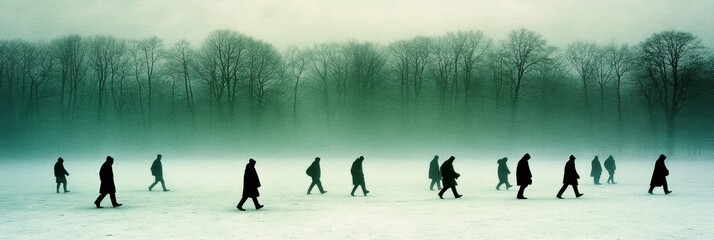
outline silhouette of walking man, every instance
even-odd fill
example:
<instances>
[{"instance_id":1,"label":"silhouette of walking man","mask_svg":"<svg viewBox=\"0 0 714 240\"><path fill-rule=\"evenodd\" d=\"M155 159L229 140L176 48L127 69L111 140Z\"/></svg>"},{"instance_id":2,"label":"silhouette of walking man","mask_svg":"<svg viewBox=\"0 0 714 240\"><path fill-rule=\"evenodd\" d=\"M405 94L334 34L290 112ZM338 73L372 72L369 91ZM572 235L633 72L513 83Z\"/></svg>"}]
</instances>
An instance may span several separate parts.
<instances>
[{"instance_id":1,"label":"silhouette of walking man","mask_svg":"<svg viewBox=\"0 0 714 240\"><path fill-rule=\"evenodd\" d=\"M152 191L152 189L156 184L160 182L163 190L164 192L169 191L165 186L165 183L163 177L162 162L161 164L162 155L158 153L156 161L154 160L150 169L152 174L155 178L155 182L148 187L148 191Z\"/></svg>"},{"instance_id":2,"label":"silhouette of walking man","mask_svg":"<svg viewBox=\"0 0 714 240\"><path fill-rule=\"evenodd\" d=\"M117 203L116 196L115 197L116 190L114 182L113 173L112 167L114 160L111 156L107 156L105 161L102 165L99 172L100 179L101 183L99 192L100 194L94 203L97 208L104 208L100 206L101 202L107 194L109 194L112 205L115 208L123 205L124 204Z\"/></svg>"},{"instance_id":3,"label":"silhouette of walking man","mask_svg":"<svg viewBox=\"0 0 714 240\"><path fill-rule=\"evenodd\" d=\"M656 161L655 165L650 184L650 188L648 192L649 194L653 194L654 187L662 186L664 191L666 195L673 192L668 190L668 186L666 178L669 174L669 172L664 162L667 157L662 153Z\"/></svg>"},{"instance_id":4,"label":"silhouette of walking man","mask_svg":"<svg viewBox=\"0 0 714 240\"><path fill-rule=\"evenodd\" d=\"M524 191L527 187L527 186L532 184L532 175L530 170L528 161L531 157L527 152L518 162L516 171L517 183L520 187L517 195L517 199L528 199L523 195Z\"/></svg>"},{"instance_id":5,"label":"silhouette of walking man","mask_svg":"<svg viewBox=\"0 0 714 240\"><path fill-rule=\"evenodd\" d=\"M616 184L614 180L614 176L616 168L616 164L614 159L611 154L604 162L604 166L605 168L608 172L609 176L607 182L609 184Z\"/></svg>"},{"instance_id":6,"label":"silhouette of walking man","mask_svg":"<svg viewBox=\"0 0 714 240\"><path fill-rule=\"evenodd\" d=\"M321 194L328 192L323 189L320 179L321 175L320 160L322 160L318 157L316 157L312 164L307 168L306 173L307 175L311 177L312 181L307 191L308 196L310 193L311 195L311 191L316 184Z\"/></svg>"},{"instance_id":7,"label":"silhouette of walking man","mask_svg":"<svg viewBox=\"0 0 714 240\"><path fill-rule=\"evenodd\" d=\"M362 165L364 158L365 157L361 156L355 160L352 165L351 168L352 181L354 186L351 192L351 196L355 196L354 194L359 185L360 186L361 186L364 196L366 196L370 192L366 189L364 175Z\"/></svg>"},{"instance_id":8,"label":"silhouette of walking man","mask_svg":"<svg viewBox=\"0 0 714 240\"><path fill-rule=\"evenodd\" d=\"M507 191L512 186L509 182L508 179L508 175L511 173L506 163L508 159L509 158L505 157L497 161L498 165L498 174L499 182L496 187L497 190L500 190L500 186L503 184L506 184Z\"/></svg>"},{"instance_id":9,"label":"silhouette of walking man","mask_svg":"<svg viewBox=\"0 0 714 240\"><path fill-rule=\"evenodd\" d=\"M429 178L431 179L430 190L434 190L433 188L436 183L438 190L442 189L440 181L441 181L441 173L439 167L438 160L439 156L435 155L433 159L430 163L429 172Z\"/></svg>"},{"instance_id":10,"label":"silhouette of walking man","mask_svg":"<svg viewBox=\"0 0 714 240\"><path fill-rule=\"evenodd\" d=\"M236 207L241 211L245 211L242 206L248 198L251 198L255 206L256 210L265 207L259 204L257 197L259 197L259 193L258 188L261 187L260 181L257 173L255 167L256 161L251 158L245 168L243 186L243 191L241 199Z\"/></svg>"},{"instance_id":11,"label":"silhouette of walking man","mask_svg":"<svg viewBox=\"0 0 714 240\"><path fill-rule=\"evenodd\" d=\"M56 178L56 193L59 193L59 188L62 183L63 187L65 193L70 192L67 188L67 181L65 176L69 176L69 174L64 167L63 164L64 160L60 156L54 166L54 174Z\"/></svg>"},{"instance_id":12,"label":"silhouette of walking man","mask_svg":"<svg viewBox=\"0 0 714 240\"><path fill-rule=\"evenodd\" d=\"M577 188L578 183L579 175L576 170L575 163L576 158L572 155L570 155L569 159L565 164L563 180L563 186L559 191L556 197L563 200L562 195L568 186L568 185L572 185L575 195L578 198L584 195L578 191L578 186Z\"/></svg>"},{"instance_id":13,"label":"silhouette of walking man","mask_svg":"<svg viewBox=\"0 0 714 240\"><path fill-rule=\"evenodd\" d=\"M594 178L594 184L597 185L601 185L601 183L599 181L601 176L602 170L602 169L598 156L595 156L591 163L591 171L590 176Z\"/></svg>"},{"instance_id":14,"label":"silhouette of walking man","mask_svg":"<svg viewBox=\"0 0 714 240\"><path fill-rule=\"evenodd\" d=\"M460 174L454 171L453 162L456 157L452 156L442 163L440 170L441 170L441 175L443 179L443 188L437 195L443 200L443 195L450 187L452 191L455 198L459 198L463 196L458 194L456 187L458 185L456 181L460 176Z\"/></svg>"}]
</instances>

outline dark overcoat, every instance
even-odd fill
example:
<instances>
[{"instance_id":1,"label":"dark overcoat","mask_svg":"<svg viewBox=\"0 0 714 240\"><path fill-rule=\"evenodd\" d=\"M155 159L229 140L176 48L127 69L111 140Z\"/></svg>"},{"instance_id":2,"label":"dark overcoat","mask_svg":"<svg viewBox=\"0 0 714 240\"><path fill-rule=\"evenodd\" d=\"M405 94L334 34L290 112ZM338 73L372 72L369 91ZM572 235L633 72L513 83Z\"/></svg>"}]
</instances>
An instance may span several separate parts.
<instances>
[{"instance_id":1,"label":"dark overcoat","mask_svg":"<svg viewBox=\"0 0 714 240\"><path fill-rule=\"evenodd\" d=\"M438 159L439 158L435 158L430 162L429 173L428 175L430 179L435 180L441 180L441 173L439 168Z\"/></svg>"},{"instance_id":2,"label":"dark overcoat","mask_svg":"<svg viewBox=\"0 0 714 240\"><path fill-rule=\"evenodd\" d=\"M255 162L256 161L252 160L246 165L245 169L243 183L243 190L242 197L259 197L259 193L258 189L261 185L258 175L255 168Z\"/></svg>"},{"instance_id":3,"label":"dark overcoat","mask_svg":"<svg viewBox=\"0 0 714 240\"><path fill-rule=\"evenodd\" d=\"M306 170L306 174L311 177L314 178L320 178L321 176L321 172L320 165L318 160L315 160Z\"/></svg>"},{"instance_id":4,"label":"dark overcoat","mask_svg":"<svg viewBox=\"0 0 714 240\"><path fill-rule=\"evenodd\" d=\"M502 182L507 182L508 180L508 175L511 173L506 163L508 159L506 158L502 158L504 159L500 159L497 161L498 165L498 173L499 181Z\"/></svg>"},{"instance_id":5,"label":"dark overcoat","mask_svg":"<svg viewBox=\"0 0 714 240\"><path fill-rule=\"evenodd\" d=\"M155 176L157 180L163 180L163 176L162 165L161 161L159 159L155 159L157 160L153 161L151 168L150 167L153 176Z\"/></svg>"},{"instance_id":6,"label":"dark overcoat","mask_svg":"<svg viewBox=\"0 0 714 240\"><path fill-rule=\"evenodd\" d=\"M531 185L532 183L532 175L530 170L528 160L526 160L530 158L525 156L518 162L516 171L517 185L522 186L527 185Z\"/></svg>"},{"instance_id":7,"label":"dark overcoat","mask_svg":"<svg viewBox=\"0 0 714 240\"><path fill-rule=\"evenodd\" d=\"M563 184L572 185L578 185L578 179L580 178L575 167L575 163L573 158L572 158L566 162L564 169Z\"/></svg>"},{"instance_id":8,"label":"dark overcoat","mask_svg":"<svg viewBox=\"0 0 714 240\"><path fill-rule=\"evenodd\" d=\"M362 165L364 158L357 158L353 163L351 167L351 172L353 185L364 185L365 183L363 170Z\"/></svg>"},{"instance_id":9,"label":"dark overcoat","mask_svg":"<svg viewBox=\"0 0 714 240\"><path fill-rule=\"evenodd\" d=\"M62 161L58 161L54 166L54 174L56 178L56 183L62 183L66 182L66 177L64 176L68 175L68 173L64 167Z\"/></svg>"},{"instance_id":10,"label":"dark overcoat","mask_svg":"<svg viewBox=\"0 0 714 240\"><path fill-rule=\"evenodd\" d=\"M600 176L602 172L602 167L598 158L596 156L591 163L591 171L590 175L591 177Z\"/></svg>"},{"instance_id":11,"label":"dark overcoat","mask_svg":"<svg viewBox=\"0 0 714 240\"><path fill-rule=\"evenodd\" d=\"M664 162L666 158L664 155L660 155L660 156L656 161L654 169L651 180L650 185L655 187L660 186L666 185L667 183L666 177L670 174Z\"/></svg>"},{"instance_id":12,"label":"dark overcoat","mask_svg":"<svg viewBox=\"0 0 714 240\"><path fill-rule=\"evenodd\" d=\"M616 164L614 158L611 156L609 156L604 162L604 166L607 171L611 174L615 172L616 168Z\"/></svg>"},{"instance_id":13,"label":"dark overcoat","mask_svg":"<svg viewBox=\"0 0 714 240\"><path fill-rule=\"evenodd\" d=\"M444 188L453 187L458 185L457 181L455 180L461 175L459 173L455 172L453 165L454 158L450 158L447 160L443 162L445 163L442 164L440 169L443 183L442 184Z\"/></svg>"},{"instance_id":14,"label":"dark overcoat","mask_svg":"<svg viewBox=\"0 0 714 240\"><path fill-rule=\"evenodd\" d=\"M112 167L114 158L108 157L107 159L100 168L99 175L101 183L99 193L106 194L116 193L115 183L114 182L113 175L113 171Z\"/></svg>"}]
</instances>

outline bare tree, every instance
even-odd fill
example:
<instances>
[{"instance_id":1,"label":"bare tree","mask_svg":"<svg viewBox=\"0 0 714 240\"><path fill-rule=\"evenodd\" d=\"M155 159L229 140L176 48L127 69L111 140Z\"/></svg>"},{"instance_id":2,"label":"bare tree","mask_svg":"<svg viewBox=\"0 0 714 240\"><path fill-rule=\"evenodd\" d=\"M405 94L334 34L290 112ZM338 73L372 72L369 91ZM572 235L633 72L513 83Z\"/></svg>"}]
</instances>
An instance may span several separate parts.
<instances>
[{"instance_id":1,"label":"bare tree","mask_svg":"<svg viewBox=\"0 0 714 240\"><path fill-rule=\"evenodd\" d=\"M594 60L593 75L593 79L599 88L600 96L600 110L599 114L601 117L604 113L604 98L605 88L612 79L613 69L610 60L607 56L607 52L605 48L598 47L597 54Z\"/></svg>"},{"instance_id":2,"label":"bare tree","mask_svg":"<svg viewBox=\"0 0 714 240\"><path fill-rule=\"evenodd\" d=\"M616 91L617 107L618 117L618 132L621 133L622 131L622 96L621 92L623 80L623 77L631 71L633 66L633 55L631 50L629 46L625 44L618 46L612 44L606 47L607 56L613 72L614 76L615 85Z\"/></svg>"},{"instance_id":3,"label":"bare tree","mask_svg":"<svg viewBox=\"0 0 714 240\"><path fill-rule=\"evenodd\" d=\"M60 79L60 98L61 112L65 114L65 107L72 108L72 104L76 104L77 96L77 90L80 82L84 76L84 68L86 49L83 38L78 35L69 35L55 39L51 43L53 46L53 55L57 60L57 64L59 65Z\"/></svg>"},{"instance_id":4,"label":"bare tree","mask_svg":"<svg viewBox=\"0 0 714 240\"><path fill-rule=\"evenodd\" d=\"M190 71L193 58L195 54L188 41L184 40L181 40L176 43L169 53L170 61L170 65L172 68L172 77L179 80L183 86L183 94L186 105L192 115L195 114L194 97Z\"/></svg>"},{"instance_id":5,"label":"bare tree","mask_svg":"<svg viewBox=\"0 0 714 240\"><path fill-rule=\"evenodd\" d=\"M164 52L162 48L163 46L163 40L156 37L153 37L137 41L137 46L140 51L142 59L144 62L144 68L146 76L146 80L148 89L148 96L147 100L150 113L152 110L152 100L153 86L154 74L156 69L156 65L163 59Z\"/></svg>"},{"instance_id":6,"label":"bare tree","mask_svg":"<svg viewBox=\"0 0 714 240\"><path fill-rule=\"evenodd\" d=\"M232 30L218 30L210 33L204 42L202 47L201 68L201 75L207 82L212 98L218 105L219 109L222 108L223 97L225 92L228 109L231 116L234 115L239 94L242 77L240 73L245 67L245 57L248 45L253 40L249 37Z\"/></svg>"},{"instance_id":7,"label":"bare tree","mask_svg":"<svg viewBox=\"0 0 714 240\"><path fill-rule=\"evenodd\" d=\"M303 77L303 74L308 67L308 65L311 59L310 51L304 50L294 47L287 50L285 55L286 65L287 70L290 74L290 76L294 79L293 98L293 121L297 123L297 114L298 90L301 78Z\"/></svg>"},{"instance_id":8,"label":"bare tree","mask_svg":"<svg viewBox=\"0 0 714 240\"><path fill-rule=\"evenodd\" d=\"M108 85L113 83L115 77L119 76L120 66L121 68L120 62L126 50L126 45L125 41L111 36L95 36L90 40L89 55L93 67L94 77L96 78L97 100L97 110L99 114L103 113L106 102L106 98L108 93L107 89Z\"/></svg>"},{"instance_id":9,"label":"bare tree","mask_svg":"<svg viewBox=\"0 0 714 240\"><path fill-rule=\"evenodd\" d=\"M667 131L667 149L670 154L675 153L676 123L677 117L689 98L696 90L696 85L701 73L705 70L706 56L706 49L698 38L690 33L675 31L664 31L652 35L637 46L638 52L638 65L646 74L647 79L651 81L652 86L656 91L655 97L664 112Z\"/></svg>"},{"instance_id":10,"label":"bare tree","mask_svg":"<svg viewBox=\"0 0 714 240\"><path fill-rule=\"evenodd\" d=\"M509 71L506 75L510 82L512 105L512 117L511 119L512 125L515 124L515 115L519 97L523 87L527 85L527 78L526 78L535 65L549 61L551 55L557 48L548 45L546 40L539 34L533 31L525 29L519 29L509 32L506 40L501 42L500 50L504 56L505 62Z\"/></svg>"},{"instance_id":11,"label":"bare tree","mask_svg":"<svg viewBox=\"0 0 714 240\"><path fill-rule=\"evenodd\" d=\"M284 69L284 65L282 57L276 49L270 44L260 41L253 41L248 45L246 60L246 71L248 99L252 112L261 117L267 102L268 96L274 93L282 88Z\"/></svg>"},{"instance_id":12,"label":"bare tree","mask_svg":"<svg viewBox=\"0 0 714 240\"><path fill-rule=\"evenodd\" d=\"M581 80L583 89L584 105L584 109L588 117L588 122L589 126L592 126L592 116L588 86L592 83L595 72L596 64L596 60L599 55L597 44L578 41L568 46L566 53L566 58Z\"/></svg>"}]
</instances>

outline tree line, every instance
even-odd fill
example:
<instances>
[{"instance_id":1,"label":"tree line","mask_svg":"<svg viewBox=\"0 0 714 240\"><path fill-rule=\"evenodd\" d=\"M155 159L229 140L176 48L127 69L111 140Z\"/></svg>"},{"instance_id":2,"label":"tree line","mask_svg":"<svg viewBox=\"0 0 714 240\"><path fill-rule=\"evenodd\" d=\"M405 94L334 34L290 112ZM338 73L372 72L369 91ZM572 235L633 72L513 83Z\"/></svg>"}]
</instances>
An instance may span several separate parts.
<instances>
[{"instance_id":1,"label":"tree line","mask_svg":"<svg viewBox=\"0 0 714 240\"><path fill-rule=\"evenodd\" d=\"M182 40L168 45L161 38L129 39L106 35L94 36L67 35L48 41L0 40L0 108L6 130L21 138L37 131L52 132L62 128L64 133L85 129L148 132L164 129L161 133L188 132L184 139L218 136L228 139L263 136L265 141L279 139L293 141L304 139L327 142L331 139L352 139L359 142L431 139L442 140L449 138L465 140L465 144L523 146L535 143L554 148L562 144L613 151L646 152L685 150L689 153L702 153L703 145L677 139L704 140L709 137L696 128L713 129L698 121L712 119L706 108L714 101L706 92L712 85L712 54L693 33L674 31L657 32L637 44L599 43L578 40L564 47L553 46L539 33L526 29L513 30L504 39L494 40L477 31L460 31L432 37L419 36L386 44L356 41L324 43L302 48L294 47L281 51L271 44L232 30L213 30L200 44Z\"/></svg>"}]
</instances>

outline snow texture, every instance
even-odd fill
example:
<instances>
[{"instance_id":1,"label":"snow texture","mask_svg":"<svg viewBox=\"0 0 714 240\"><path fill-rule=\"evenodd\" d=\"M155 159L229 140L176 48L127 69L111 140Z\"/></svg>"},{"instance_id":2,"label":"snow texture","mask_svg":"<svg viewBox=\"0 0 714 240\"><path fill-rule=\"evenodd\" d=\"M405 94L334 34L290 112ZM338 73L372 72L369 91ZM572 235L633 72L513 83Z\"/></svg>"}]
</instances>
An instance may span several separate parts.
<instances>
[{"instance_id":1,"label":"snow texture","mask_svg":"<svg viewBox=\"0 0 714 240\"><path fill-rule=\"evenodd\" d=\"M311 180L304 172L313 159L281 159L257 158L256 168L262 182L260 202L267 207L256 211L251 201L246 202L244 213L234 208L240 198L242 176L247 159L176 159L164 154L164 177L170 192L161 192L159 184L152 193L146 189L153 181L149 168L153 160L153 155L144 160L115 158L114 169L118 200L125 205L113 210L107 196L103 203L104 209L95 209L93 203L99 187L98 170L105 156L94 159L65 159L70 193L56 193L52 167L55 160L0 160L0 239L343 239L709 239L714 238L714 225L712 175L714 164L709 158L671 157L666 162L671 173L668 179L673 194L664 195L661 188L655 188L655 195L646 194L656 156L638 157L617 156L616 185L606 185L607 173L603 173L600 186L595 186L589 176L591 156L578 158L576 164L580 177L580 189L585 196L576 200L570 187L562 200L554 198L561 184L563 167L568 155L559 160L539 158L536 154L530 162L534 184L526 190L527 201L515 199L517 188L497 190L496 159L457 157L454 167L461 175L458 188L464 198L456 199L447 191L444 201L438 198L435 191L429 191L427 173L430 155L422 159L398 160L365 156L364 169L367 188L372 192L364 198L358 188L356 197L348 196L351 189L350 165L353 159L322 157L322 183L328 192L321 196L316 187L311 195L304 194ZM515 167L519 157L511 157L507 164L512 172L510 182L515 185ZM441 156L440 163L448 157Z\"/></svg>"}]
</instances>

